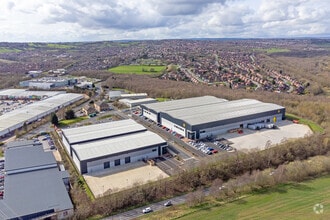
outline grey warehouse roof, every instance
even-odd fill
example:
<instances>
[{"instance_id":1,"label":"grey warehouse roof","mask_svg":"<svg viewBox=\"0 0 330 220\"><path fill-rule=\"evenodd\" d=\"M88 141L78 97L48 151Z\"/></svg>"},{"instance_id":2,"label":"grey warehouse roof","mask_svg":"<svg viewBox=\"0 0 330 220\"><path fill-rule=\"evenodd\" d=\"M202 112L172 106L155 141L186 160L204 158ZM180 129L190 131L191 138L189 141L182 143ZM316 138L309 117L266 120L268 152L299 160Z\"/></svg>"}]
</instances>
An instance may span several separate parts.
<instances>
[{"instance_id":1,"label":"grey warehouse roof","mask_svg":"<svg viewBox=\"0 0 330 220\"><path fill-rule=\"evenodd\" d=\"M0 201L0 219L10 219L52 209L59 210L65 210L74 208L67 192L58 168L52 168L50 169L46 169L14 175L9 175L5 177L5 188L4 199Z\"/></svg>"},{"instance_id":2,"label":"grey warehouse roof","mask_svg":"<svg viewBox=\"0 0 330 220\"><path fill-rule=\"evenodd\" d=\"M20 142L16 142L18 146L16 147L9 147L5 152L6 163L5 166L7 174L11 174L29 170L40 169L40 167L47 168L53 167L57 167L57 164L53 155L52 152L44 152L41 144L37 145L29 144L31 145L25 145L29 142L22 141L24 145L20 144Z\"/></svg>"},{"instance_id":3,"label":"grey warehouse roof","mask_svg":"<svg viewBox=\"0 0 330 220\"><path fill-rule=\"evenodd\" d=\"M21 171L19 172L6 172L5 181L5 191L3 200L0 200L0 219L13 219L30 215L41 212L48 211L54 209L55 211L73 209L73 205L63 182L62 175L58 168L52 152L44 152L41 145L34 146L32 145L26 145L28 142L15 142L17 146L11 145L11 147L6 149L5 153L6 155L5 166L6 170L13 171L13 169ZM52 163L52 167L46 167L43 165L48 165Z\"/></svg>"},{"instance_id":4,"label":"grey warehouse roof","mask_svg":"<svg viewBox=\"0 0 330 220\"><path fill-rule=\"evenodd\" d=\"M189 107L189 112L187 109L183 108L165 111L165 113L175 118L178 118L192 125L196 125L203 124L210 122L225 120L229 119L242 117L254 114L281 109L285 108L276 104L268 103L264 103L256 100L250 99L242 99L240 100L231 101L225 102L220 102L207 105L201 105L193 106Z\"/></svg>"},{"instance_id":5,"label":"grey warehouse roof","mask_svg":"<svg viewBox=\"0 0 330 220\"><path fill-rule=\"evenodd\" d=\"M184 109L186 112L188 107L189 108L199 106L205 106L212 105L212 104L225 102L228 100L214 97L215 96L203 96L201 97L197 97L184 99L161 102L146 104L142 105L149 109L152 109L157 112L165 112L178 109Z\"/></svg>"},{"instance_id":6,"label":"grey warehouse roof","mask_svg":"<svg viewBox=\"0 0 330 220\"><path fill-rule=\"evenodd\" d=\"M81 144L73 145L72 147L75 151L80 160L80 161L119 153L144 148L150 146L162 144L166 144L166 141L156 134L149 131L143 131L145 132L140 132L126 135L122 136L115 137L108 139L92 142Z\"/></svg>"},{"instance_id":7,"label":"grey warehouse roof","mask_svg":"<svg viewBox=\"0 0 330 220\"><path fill-rule=\"evenodd\" d=\"M69 142L71 144L80 143L103 138L107 138L134 132L145 131L146 129L145 127L137 123L131 119L116 121L111 122L98 124L79 127L75 128L63 129L63 133Z\"/></svg>"}]
</instances>

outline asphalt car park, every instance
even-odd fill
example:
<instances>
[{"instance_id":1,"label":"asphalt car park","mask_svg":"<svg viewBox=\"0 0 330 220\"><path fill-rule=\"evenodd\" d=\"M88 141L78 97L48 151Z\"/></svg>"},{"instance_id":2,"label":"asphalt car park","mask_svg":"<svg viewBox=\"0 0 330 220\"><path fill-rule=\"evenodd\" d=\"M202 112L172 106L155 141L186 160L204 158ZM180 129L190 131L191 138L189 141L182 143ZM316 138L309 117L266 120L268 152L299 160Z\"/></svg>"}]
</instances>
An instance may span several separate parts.
<instances>
[{"instance_id":1,"label":"asphalt car park","mask_svg":"<svg viewBox=\"0 0 330 220\"><path fill-rule=\"evenodd\" d=\"M51 137L47 134L48 135L42 135L37 138L34 139L35 142L39 142L42 143L44 150L47 151L57 150L57 149Z\"/></svg>"}]
</instances>

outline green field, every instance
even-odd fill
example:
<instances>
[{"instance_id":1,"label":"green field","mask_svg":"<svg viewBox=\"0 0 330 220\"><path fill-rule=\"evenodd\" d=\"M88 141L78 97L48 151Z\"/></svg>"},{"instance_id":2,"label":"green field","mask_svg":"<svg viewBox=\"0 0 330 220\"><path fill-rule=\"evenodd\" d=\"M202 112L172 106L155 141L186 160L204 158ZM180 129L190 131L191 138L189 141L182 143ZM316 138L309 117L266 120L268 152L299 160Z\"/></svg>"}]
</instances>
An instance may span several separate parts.
<instances>
[{"instance_id":1,"label":"green field","mask_svg":"<svg viewBox=\"0 0 330 220\"><path fill-rule=\"evenodd\" d=\"M156 212L149 216L145 216L140 219L178 219L182 220L205 219L210 220L227 219L225 220L237 219L241 220L248 219L268 219L266 220L288 219L292 220L299 219L330 219L330 176L320 178L296 184L283 184L273 188L254 193L245 197L230 203L222 204L215 201L200 206L195 208L188 208L184 205L177 207L173 207L161 212ZM323 204L323 213L316 214L313 209L316 204Z\"/></svg>"},{"instance_id":2,"label":"green field","mask_svg":"<svg viewBox=\"0 0 330 220\"><path fill-rule=\"evenodd\" d=\"M165 66L147 65L122 65L124 66L119 66L109 69L110 72L121 74L156 74L162 72L166 68Z\"/></svg>"},{"instance_id":3,"label":"green field","mask_svg":"<svg viewBox=\"0 0 330 220\"><path fill-rule=\"evenodd\" d=\"M0 47L0 53L5 53L16 52L20 52L20 50L18 49L13 49L4 47Z\"/></svg>"},{"instance_id":4,"label":"green field","mask_svg":"<svg viewBox=\"0 0 330 220\"><path fill-rule=\"evenodd\" d=\"M260 51L268 53L268 54L275 53L290 52L290 51L289 49L281 48L273 48L263 49L259 48L257 49L253 49L256 51Z\"/></svg>"},{"instance_id":5,"label":"green field","mask_svg":"<svg viewBox=\"0 0 330 220\"><path fill-rule=\"evenodd\" d=\"M47 46L48 48L61 49L71 49L76 47L72 45L58 44L48 43Z\"/></svg>"}]
</instances>

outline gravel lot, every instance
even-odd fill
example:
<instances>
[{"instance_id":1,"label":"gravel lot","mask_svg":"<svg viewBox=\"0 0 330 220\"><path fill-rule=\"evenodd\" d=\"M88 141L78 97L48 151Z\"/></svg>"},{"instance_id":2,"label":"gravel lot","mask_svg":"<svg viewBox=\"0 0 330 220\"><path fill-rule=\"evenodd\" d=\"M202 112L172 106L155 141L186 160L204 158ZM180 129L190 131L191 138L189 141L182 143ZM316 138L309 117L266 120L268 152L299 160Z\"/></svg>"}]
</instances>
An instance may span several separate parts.
<instances>
[{"instance_id":1,"label":"gravel lot","mask_svg":"<svg viewBox=\"0 0 330 220\"><path fill-rule=\"evenodd\" d=\"M144 166L119 172L117 173L111 174L112 171L95 173L91 175L83 175L86 181L93 193L95 197L99 197L106 193L116 192L126 188L129 188L137 184L147 183L149 181L155 181L169 176L156 166L143 165Z\"/></svg>"},{"instance_id":2,"label":"gravel lot","mask_svg":"<svg viewBox=\"0 0 330 220\"><path fill-rule=\"evenodd\" d=\"M234 144L230 145L234 147L238 150L247 151L253 149L257 149L262 150L268 145L272 145L280 143L286 140L304 137L313 133L308 126L300 124L295 124L289 121L283 121L276 123L279 129L263 129L258 131L254 130L247 129L243 129L243 134L233 133L228 133L220 136L227 139Z\"/></svg>"}]
</instances>

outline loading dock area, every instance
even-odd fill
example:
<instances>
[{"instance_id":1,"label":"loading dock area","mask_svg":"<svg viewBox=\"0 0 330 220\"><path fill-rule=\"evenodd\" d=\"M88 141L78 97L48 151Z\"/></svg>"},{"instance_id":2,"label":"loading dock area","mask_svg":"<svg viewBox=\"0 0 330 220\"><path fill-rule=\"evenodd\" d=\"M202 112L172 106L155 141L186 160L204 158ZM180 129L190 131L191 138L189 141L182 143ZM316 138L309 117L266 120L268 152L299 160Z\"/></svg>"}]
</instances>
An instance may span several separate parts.
<instances>
[{"instance_id":1,"label":"loading dock area","mask_svg":"<svg viewBox=\"0 0 330 220\"><path fill-rule=\"evenodd\" d=\"M301 138L312 134L312 132L307 125L300 124L296 124L286 120L276 123L277 129L262 129L257 131L249 129L243 129L243 133L240 134L236 132L234 133L228 133L220 135L219 137L224 138L228 140L234 144L230 145L238 150L244 151L248 151L253 149L257 149L262 150L269 146L281 143L282 142L291 139Z\"/></svg>"}]
</instances>

